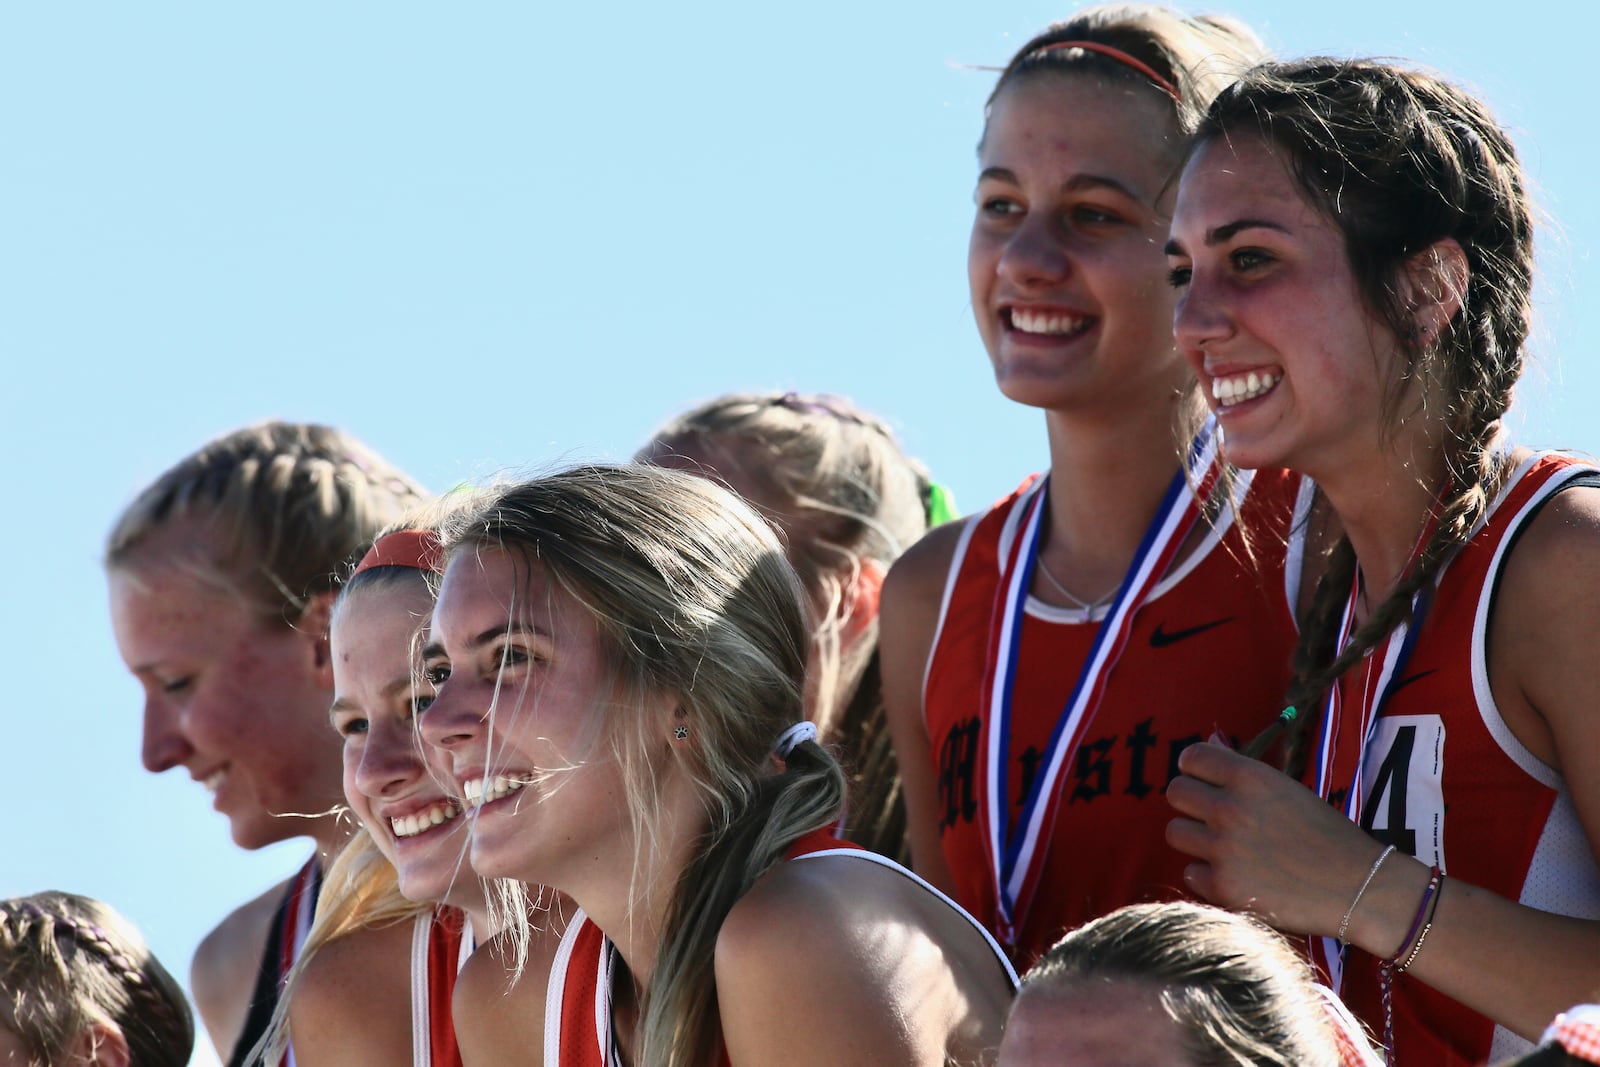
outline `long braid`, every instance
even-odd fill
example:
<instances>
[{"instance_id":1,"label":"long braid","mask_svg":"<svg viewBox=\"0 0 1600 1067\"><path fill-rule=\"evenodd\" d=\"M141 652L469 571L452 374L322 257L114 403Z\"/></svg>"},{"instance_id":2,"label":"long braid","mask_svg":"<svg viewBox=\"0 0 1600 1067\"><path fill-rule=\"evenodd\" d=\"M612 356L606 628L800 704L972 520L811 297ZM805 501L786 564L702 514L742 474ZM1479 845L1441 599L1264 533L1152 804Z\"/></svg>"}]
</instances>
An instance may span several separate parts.
<instances>
[{"instance_id":1,"label":"long braid","mask_svg":"<svg viewBox=\"0 0 1600 1067\"><path fill-rule=\"evenodd\" d=\"M1237 132L1254 132L1281 151L1305 193L1344 233L1347 254L1367 305L1400 342L1407 366L1391 387L1386 413L1392 424L1425 412L1399 410L1402 394L1412 377L1438 387L1423 390L1423 404L1447 405L1437 417L1445 429L1439 474L1447 486L1434 507L1435 529L1407 571L1340 649L1333 648L1356 561L1347 539L1335 545L1301 634L1288 701L1303 712L1319 707L1326 690L1408 616L1413 597L1437 576L1483 521L1505 479L1505 461L1494 447L1522 367L1531 314L1532 217L1514 147L1481 103L1431 75L1370 62L1312 59L1256 69L1218 97L1196 135L1196 144ZM1460 247L1468 272L1456 315L1432 338L1420 327L1415 307L1403 303L1411 288L1397 283L1440 243L1448 240ZM1286 765L1297 770L1315 714L1300 714L1287 726ZM1249 746L1259 753L1282 727L1282 719Z\"/></svg>"}]
</instances>

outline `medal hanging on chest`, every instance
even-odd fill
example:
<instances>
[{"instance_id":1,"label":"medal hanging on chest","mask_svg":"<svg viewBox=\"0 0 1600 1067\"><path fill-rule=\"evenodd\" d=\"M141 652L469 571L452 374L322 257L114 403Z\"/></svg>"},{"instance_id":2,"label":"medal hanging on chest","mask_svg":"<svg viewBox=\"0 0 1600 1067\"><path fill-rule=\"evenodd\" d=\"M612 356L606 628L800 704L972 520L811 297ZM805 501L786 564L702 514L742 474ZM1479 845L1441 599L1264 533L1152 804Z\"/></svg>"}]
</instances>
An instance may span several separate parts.
<instances>
[{"instance_id":1,"label":"medal hanging on chest","mask_svg":"<svg viewBox=\"0 0 1600 1067\"><path fill-rule=\"evenodd\" d=\"M1332 803L1335 782L1348 782L1341 808L1348 819L1361 826L1365 775L1373 739L1383 708L1396 687L1411 656L1431 601L1433 586L1431 582L1412 597L1409 615L1392 629L1382 643L1362 661L1359 696L1351 731L1343 730L1342 716L1345 710L1340 679L1329 685L1316 752L1316 791L1321 798ZM1313 954L1336 994L1341 990L1346 947L1335 937L1313 938ZM1358 568L1343 614L1336 648L1341 654L1350 638L1363 586ZM1406 566L1409 572L1434 525L1431 520Z\"/></svg>"},{"instance_id":2,"label":"medal hanging on chest","mask_svg":"<svg viewBox=\"0 0 1600 1067\"><path fill-rule=\"evenodd\" d=\"M1218 480L1215 425L1209 420L1189 453L1187 468L1176 473L1099 627L1069 697L1058 716L1014 825L1009 817L1013 763L1010 750L1012 705L1026 603L1040 549L1042 522L1048 498L1048 475L1040 479L1016 504L1013 514L1022 516L1009 542L1003 536L1001 572L990 630L983 691L984 722L981 755L983 789L980 807L986 857L996 891L996 928L1002 941L1012 947L1037 889L1060 796L1057 785L1103 697L1107 683L1129 637L1134 617L1166 573L1193 528Z\"/></svg>"}]
</instances>

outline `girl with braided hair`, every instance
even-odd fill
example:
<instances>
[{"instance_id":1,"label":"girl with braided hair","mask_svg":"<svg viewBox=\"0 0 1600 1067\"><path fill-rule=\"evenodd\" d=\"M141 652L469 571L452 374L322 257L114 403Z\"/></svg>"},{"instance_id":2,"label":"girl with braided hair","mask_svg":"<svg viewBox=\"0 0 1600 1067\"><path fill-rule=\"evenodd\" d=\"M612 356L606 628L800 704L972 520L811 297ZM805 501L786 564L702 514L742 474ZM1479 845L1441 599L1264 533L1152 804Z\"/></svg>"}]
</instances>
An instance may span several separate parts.
<instances>
[{"instance_id":1,"label":"girl with braided hair","mask_svg":"<svg viewBox=\"0 0 1600 1067\"><path fill-rule=\"evenodd\" d=\"M1358 1014L1385 1037L1395 1063L1474 1064L1509 1056L1564 1006L1594 998L1600 975L1600 684L1592 658L1600 622L1600 495L1593 468L1568 455L1533 453L1504 441L1500 425L1525 358L1533 264L1531 211L1514 147L1480 102L1430 74L1375 62L1316 59L1257 69L1214 101L1183 173L1168 251L1179 300L1175 331L1225 430L1225 453L1240 466L1287 466L1314 477L1336 536L1299 645L1286 713L1287 760L1314 788L1217 744L1187 750L1168 798L1178 812L1168 839L1195 859L1186 876L1194 890L1224 906L1249 908L1284 930L1311 935L1318 963Z\"/></svg>"},{"instance_id":2,"label":"girl with braided hair","mask_svg":"<svg viewBox=\"0 0 1600 1067\"><path fill-rule=\"evenodd\" d=\"M424 499L422 489L361 443L334 428L272 421L221 436L178 463L141 492L112 527L105 554L114 635L125 662L144 691L144 765L154 773L181 767L212 794L213 806L228 818L234 842L247 850L300 836L312 838L316 852L296 876L231 913L199 946L191 974L199 1012L223 1061L237 1067L263 1034L282 981L303 943L315 905L322 867L346 835L335 812L342 798L340 745L326 723L333 682L327 623L337 585L379 532Z\"/></svg>"},{"instance_id":3,"label":"girl with braided hair","mask_svg":"<svg viewBox=\"0 0 1600 1067\"><path fill-rule=\"evenodd\" d=\"M136 929L111 907L99 901L69 893L54 891L0 901L0 1062L27 1067L183 1067L188 1063L195 1036L190 1008L177 983L153 955Z\"/></svg>"},{"instance_id":4,"label":"girl with braided hair","mask_svg":"<svg viewBox=\"0 0 1600 1067\"><path fill-rule=\"evenodd\" d=\"M851 778L844 838L903 862L910 862L900 781L884 713L877 651L879 590L890 564L934 524L954 517L946 491L932 483L922 465L904 453L889 426L842 396L769 392L721 396L671 419L638 454L640 460L714 477L756 507L784 536L787 554L806 590L812 633L806 685L807 717L818 725L822 743L839 750Z\"/></svg>"},{"instance_id":5,"label":"girl with braided hair","mask_svg":"<svg viewBox=\"0 0 1600 1067\"><path fill-rule=\"evenodd\" d=\"M836 839L846 780L801 709L808 638L801 586L771 526L741 500L707 478L641 465L577 468L493 491L442 531L448 559L423 662L437 694L420 721L423 738L448 753L453 782L471 806L472 865L480 874L546 885L577 906L559 946L535 946L521 980L523 1013L505 1012L505 969L487 949L474 953L456 989L456 1025L465 1064L646 1064L652 1067L713 1067L717 1064L943 1064L986 1062L994 1053L1015 975L974 921L893 861Z\"/></svg>"},{"instance_id":6,"label":"girl with braided hair","mask_svg":"<svg viewBox=\"0 0 1600 1067\"><path fill-rule=\"evenodd\" d=\"M974 315L1001 393L1043 416L1050 468L984 513L933 531L896 563L885 585L882 610L884 692L904 786L915 867L988 925L1024 966L1075 925L1126 904L1180 896L1183 861L1163 840L1168 814L1162 795L1181 749L1218 731L1237 735L1274 710L1286 680L1299 582L1292 526L1300 479L1276 470L1226 485L1202 450L1184 454L1181 416L1203 404L1168 329L1174 296L1162 283L1171 183L1194 125L1214 93L1263 54L1251 31L1225 17L1186 17L1152 4L1088 6L1024 44L1001 74L986 109L968 264Z\"/></svg>"}]
</instances>

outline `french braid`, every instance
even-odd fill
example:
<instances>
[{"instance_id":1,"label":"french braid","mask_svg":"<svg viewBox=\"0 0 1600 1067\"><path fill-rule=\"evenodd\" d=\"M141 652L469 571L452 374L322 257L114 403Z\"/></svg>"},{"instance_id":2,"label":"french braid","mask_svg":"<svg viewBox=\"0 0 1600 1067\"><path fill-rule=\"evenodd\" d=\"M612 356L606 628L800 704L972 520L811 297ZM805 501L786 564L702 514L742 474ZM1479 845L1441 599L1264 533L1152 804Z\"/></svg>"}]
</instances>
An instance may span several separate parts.
<instances>
[{"instance_id":1,"label":"french braid","mask_svg":"<svg viewBox=\"0 0 1600 1067\"><path fill-rule=\"evenodd\" d=\"M294 623L317 594L332 591L379 531L425 500L423 489L362 443L333 427L273 421L243 428L213 440L168 470L142 491L117 520L107 540L105 563L109 570L174 558L175 544L159 534L182 523L198 526L204 546L179 561L217 583L241 593L264 616Z\"/></svg>"},{"instance_id":2,"label":"french braid","mask_svg":"<svg viewBox=\"0 0 1600 1067\"><path fill-rule=\"evenodd\" d=\"M178 986L147 948L139 934L107 905L73 894L52 892L0 902L0 1022L21 1036L35 1062L53 1063L82 1031L96 1022L107 1022L121 1029L136 1067L178 1067L187 1062L195 1039L191 1011Z\"/></svg>"},{"instance_id":3,"label":"french braid","mask_svg":"<svg viewBox=\"0 0 1600 1067\"><path fill-rule=\"evenodd\" d=\"M1532 215L1514 148L1482 103L1430 74L1368 61L1317 59L1258 67L1217 97L1196 135L1196 144L1234 134L1255 133L1282 152L1306 195L1342 230L1351 264L1368 306L1401 342L1408 366L1392 385L1385 407L1391 425L1417 413L1400 410L1400 393L1413 375L1437 385L1422 402L1447 404L1442 469L1435 473L1445 487L1435 505L1436 526L1413 564L1340 649L1334 647L1345 596L1354 578L1356 559L1346 540L1335 545L1302 631L1287 702L1303 710L1318 706L1328 687L1407 617L1414 595L1432 581L1482 522L1505 477L1505 463L1494 447L1521 371L1531 316ZM1470 272L1458 312L1434 338L1421 331L1397 281L1419 256L1444 239L1457 242ZM1291 770L1302 760L1313 715L1302 714L1290 726L1284 753Z\"/></svg>"}]
</instances>

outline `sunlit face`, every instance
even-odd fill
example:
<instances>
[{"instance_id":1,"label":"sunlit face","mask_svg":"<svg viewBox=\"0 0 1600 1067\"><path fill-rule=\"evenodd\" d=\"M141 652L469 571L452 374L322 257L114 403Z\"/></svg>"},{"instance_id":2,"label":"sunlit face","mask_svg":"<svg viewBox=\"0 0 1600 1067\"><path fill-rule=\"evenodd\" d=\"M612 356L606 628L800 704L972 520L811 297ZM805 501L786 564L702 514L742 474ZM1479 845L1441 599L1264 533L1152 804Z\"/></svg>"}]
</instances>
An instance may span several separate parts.
<instances>
[{"instance_id":1,"label":"sunlit face","mask_svg":"<svg viewBox=\"0 0 1600 1067\"><path fill-rule=\"evenodd\" d=\"M1306 471L1319 479L1358 467L1354 460L1384 438L1384 393L1400 371L1402 356L1394 336L1368 309L1358 289L1340 229L1310 202L1280 156L1259 136L1233 135L1204 142L1184 169L1173 219L1169 263L1180 292L1175 321L1176 336L1224 429L1229 458L1243 467L1280 466Z\"/></svg>"},{"instance_id":2,"label":"sunlit face","mask_svg":"<svg viewBox=\"0 0 1600 1067\"><path fill-rule=\"evenodd\" d=\"M426 653L426 671L437 685L437 697L421 721L424 740L444 750L453 777L471 804L472 866L483 876L516 878L575 894L596 879L614 879L617 862L632 862L623 774L604 729L618 699L601 632L593 617L537 564L502 551L487 549L459 552L446 568ZM627 712L663 715L662 738L671 701L656 701Z\"/></svg>"},{"instance_id":3,"label":"sunlit face","mask_svg":"<svg viewBox=\"0 0 1600 1067\"><path fill-rule=\"evenodd\" d=\"M181 766L213 795L213 807L228 817L234 842L247 850L317 831L332 821L285 817L291 813L327 813L341 803L339 745L325 724L332 680L322 634L262 620L237 597L169 564L153 563L134 569L113 569L108 575L112 627L122 658L144 689L143 763L153 773Z\"/></svg>"},{"instance_id":4,"label":"sunlit face","mask_svg":"<svg viewBox=\"0 0 1600 1067\"><path fill-rule=\"evenodd\" d=\"M1091 980L1073 983L1061 988L1026 988L1014 1003L999 1051L999 1067L1196 1067L1183 1045L1183 1031L1160 1004L1158 987L1144 982L1103 982Z\"/></svg>"},{"instance_id":5,"label":"sunlit face","mask_svg":"<svg viewBox=\"0 0 1600 1067\"><path fill-rule=\"evenodd\" d=\"M1162 247L1168 224L1164 190L1177 163L1180 144L1171 103L1154 90L1103 83L1090 75L1031 75L1003 90L993 103L980 152L977 210L968 250L972 309L1003 395L1020 403L1055 409L1092 407L1102 411L1166 402L1190 378L1167 329L1173 297L1166 283Z\"/></svg>"},{"instance_id":6,"label":"sunlit face","mask_svg":"<svg viewBox=\"0 0 1600 1067\"><path fill-rule=\"evenodd\" d=\"M421 638L434 602L420 573L356 589L346 595L335 612L331 634L335 696L329 718L344 743L344 790L348 804L397 870L401 890L410 900L441 901L464 893L470 897L476 883L463 858L468 842L461 804L445 792L448 775L429 767L416 728L416 713L431 700L432 689L421 678Z\"/></svg>"}]
</instances>

